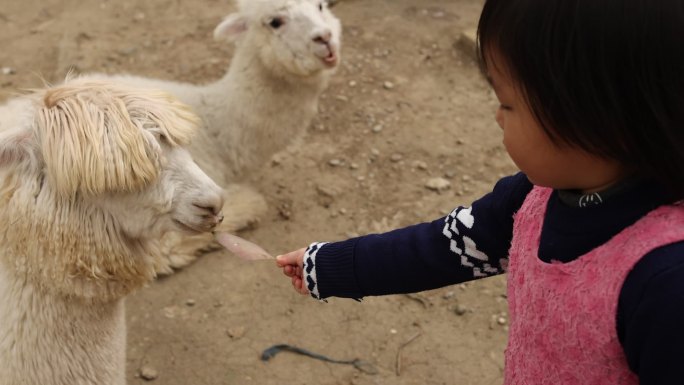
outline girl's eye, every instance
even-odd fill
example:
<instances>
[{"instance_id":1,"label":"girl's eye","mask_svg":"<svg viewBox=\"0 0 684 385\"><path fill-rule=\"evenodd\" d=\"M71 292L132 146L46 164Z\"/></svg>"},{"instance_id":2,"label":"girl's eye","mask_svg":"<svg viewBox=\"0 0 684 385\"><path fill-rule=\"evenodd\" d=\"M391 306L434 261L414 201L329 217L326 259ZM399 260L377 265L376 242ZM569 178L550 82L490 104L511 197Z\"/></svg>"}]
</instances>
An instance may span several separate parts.
<instances>
[{"instance_id":1,"label":"girl's eye","mask_svg":"<svg viewBox=\"0 0 684 385\"><path fill-rule=\"evenodd\" d=\"M269 22L270 27L274 29L277 29L281 27L284 23L283 19L278 17L274 18Z\"/></svg>"},{"instance_id":2,"label":"girl's eye","mask_svg":"<svg viewBox=\"0 0 684 385\"><path fill-rule=\"evenodd\" d=\"M509 111L513 109L510 106L502 104L500 104L499 107L499 109Z\"/></svg>"}]
</instances>

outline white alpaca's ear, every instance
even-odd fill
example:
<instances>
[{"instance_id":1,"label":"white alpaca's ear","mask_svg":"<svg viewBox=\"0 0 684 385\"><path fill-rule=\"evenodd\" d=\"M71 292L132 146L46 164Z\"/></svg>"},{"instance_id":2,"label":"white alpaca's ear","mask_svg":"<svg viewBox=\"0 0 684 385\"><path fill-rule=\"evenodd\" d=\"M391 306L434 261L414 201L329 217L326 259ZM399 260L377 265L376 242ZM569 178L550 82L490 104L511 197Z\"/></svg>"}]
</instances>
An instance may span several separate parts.
<instances>
[{"instance_id":1,"label":"white alpaca's ear","mask_svg":"<svg viewBox=\"0 0 684 385\"><path fill-rule=\"evenodd\" d=\"M25 128L19 129L11 129L0 133L0 167L4 167L11 166L29 159L35 154L36 146L32 131Z\"/></svg>"},{"instance_id":2,"label":"white alpaca's ear","mask_svg":"<svg viewBox=\"0 0 684 385\"><path fill-rule=\"evenodd\" d=\"M224 18L222 22L215 28L213 35L215 40L221 40L236 41L248 28L247 21L245 17L239 13L233 13Z\"/></svg>"}]
</instances>

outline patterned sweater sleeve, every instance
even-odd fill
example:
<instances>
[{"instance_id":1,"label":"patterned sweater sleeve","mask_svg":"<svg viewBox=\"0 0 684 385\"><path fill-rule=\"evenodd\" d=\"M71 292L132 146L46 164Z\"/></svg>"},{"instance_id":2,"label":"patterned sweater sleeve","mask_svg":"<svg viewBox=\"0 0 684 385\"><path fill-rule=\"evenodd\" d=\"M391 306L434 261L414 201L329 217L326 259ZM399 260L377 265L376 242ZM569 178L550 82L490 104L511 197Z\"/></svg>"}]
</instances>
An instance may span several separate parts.
<instances>
[{"instance_id":1,"label":"patterned sweater sleeve","mask_svg":"<svg viewBox=\"0 0 684 385\"><path fill-rule=\"evenodd\" d=\"M359 299L365 296L418 292L503 273L507 267L507 256L512 237L513 215L521 206L532 186L523 173L501 179L491 192L467 207L463 206L455 208L449 215L434 221L419 224L381 234L373 234L331 243L312 243L307 249L304 259L304 280L313 298L322 299L332 296Z\"/></svg>"}]
</instances>

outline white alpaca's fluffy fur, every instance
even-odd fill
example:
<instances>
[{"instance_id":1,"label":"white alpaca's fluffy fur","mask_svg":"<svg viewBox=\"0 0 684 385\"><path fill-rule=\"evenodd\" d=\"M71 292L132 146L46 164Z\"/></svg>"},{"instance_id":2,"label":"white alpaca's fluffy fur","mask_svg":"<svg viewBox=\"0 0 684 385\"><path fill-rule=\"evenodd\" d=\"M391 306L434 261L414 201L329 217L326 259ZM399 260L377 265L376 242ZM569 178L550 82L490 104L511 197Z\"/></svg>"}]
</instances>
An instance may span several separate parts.
<instances>
[{"instance_id":1,"label":"white alpaca's fluffy fur","mask_svg":"<svg viewBox=\"0 0 684 385\"><path fill-rule=\"evenodd\" d=\"M127 294L152 280L163 261L159 239L169 231L203 232L213 230L221 219L222 191L194 162L185 147L196 130L198 119L188 108L166 94L99 81L72 79L62 84L15 99L0 108L0 385L125 385L125 346L126 334L123 299Z\"/></svg>"},{"instance_id":2,"label":"white alpaca's fluffy fur","mask_svg":"<svg viewBox=\"0 0 684 385\"><path fill-rule=\"evenodd\" d=\"M248 225L259 218L265 209L265 202L260 194L237 186L243 176L264 165L276 153L282 150L303 134L318 110L318 101L339 61L341 26L339 21L330 11L323 0L239 0L237 12L227 16L215 29L214 37L236 43L236 49L228 71L222 79L207 85L196 85L124 75L87 75L92 78L104 77L123 82L167 91L192 107L204 121L202 129L190 148L195 160L208 174L229 192L224 210L226 218L220 229L224 231L234 231ZM180 267L194 259L197 252L211 243L210 237L179 237L170 235L166 243L170 257L167 265L159 272L170 273L172 267Z\"/></svg>"}]
</instances>

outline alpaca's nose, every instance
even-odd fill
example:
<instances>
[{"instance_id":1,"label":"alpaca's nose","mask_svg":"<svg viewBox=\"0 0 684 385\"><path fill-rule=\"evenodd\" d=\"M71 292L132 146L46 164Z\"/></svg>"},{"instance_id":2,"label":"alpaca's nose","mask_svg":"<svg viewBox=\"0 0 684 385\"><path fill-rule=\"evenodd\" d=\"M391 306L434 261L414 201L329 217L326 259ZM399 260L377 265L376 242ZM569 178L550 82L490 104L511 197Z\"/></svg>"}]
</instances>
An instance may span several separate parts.
<instances>
[{"instance_id":1,"label":"alpaca's nose","mask_svg":"<svg viewBox=\"0 0 684 385\"><path fill-rule=\"evenodd\" d=\"M332 33L329 29L325 29L325 30L315 34L312 40L317 43L322 44L328 44L330 41L332 37Z\"/></svg>"},{"instance_id":2,"label":"alpaca's nose","mask_svg":"<svg viewBox=\"0 0 684 385\"><path fill-rule=\"evenodd\" d=\"M223 194L216 194L199 201L193 203L194 206L202 210L207 212L207 215L211 215L215 216L220 217L219 223L223 218L221 211L225 202L224 201Z\"/></svg>"},{"instance_id":3,"label":"alpaca's nose","mask_svg":"<svg viewBox=\"0 0 684 385\"><path fill-rule=\"evenodd\" d=\"M194 203L193 205L204 212L201 214L204 219L206 225L213 227L217 226L224 220L224 216L222 212L223 203L223 199L221 198L212 201L206 201L199 203Z\"/></svg>"}]
</instances>

